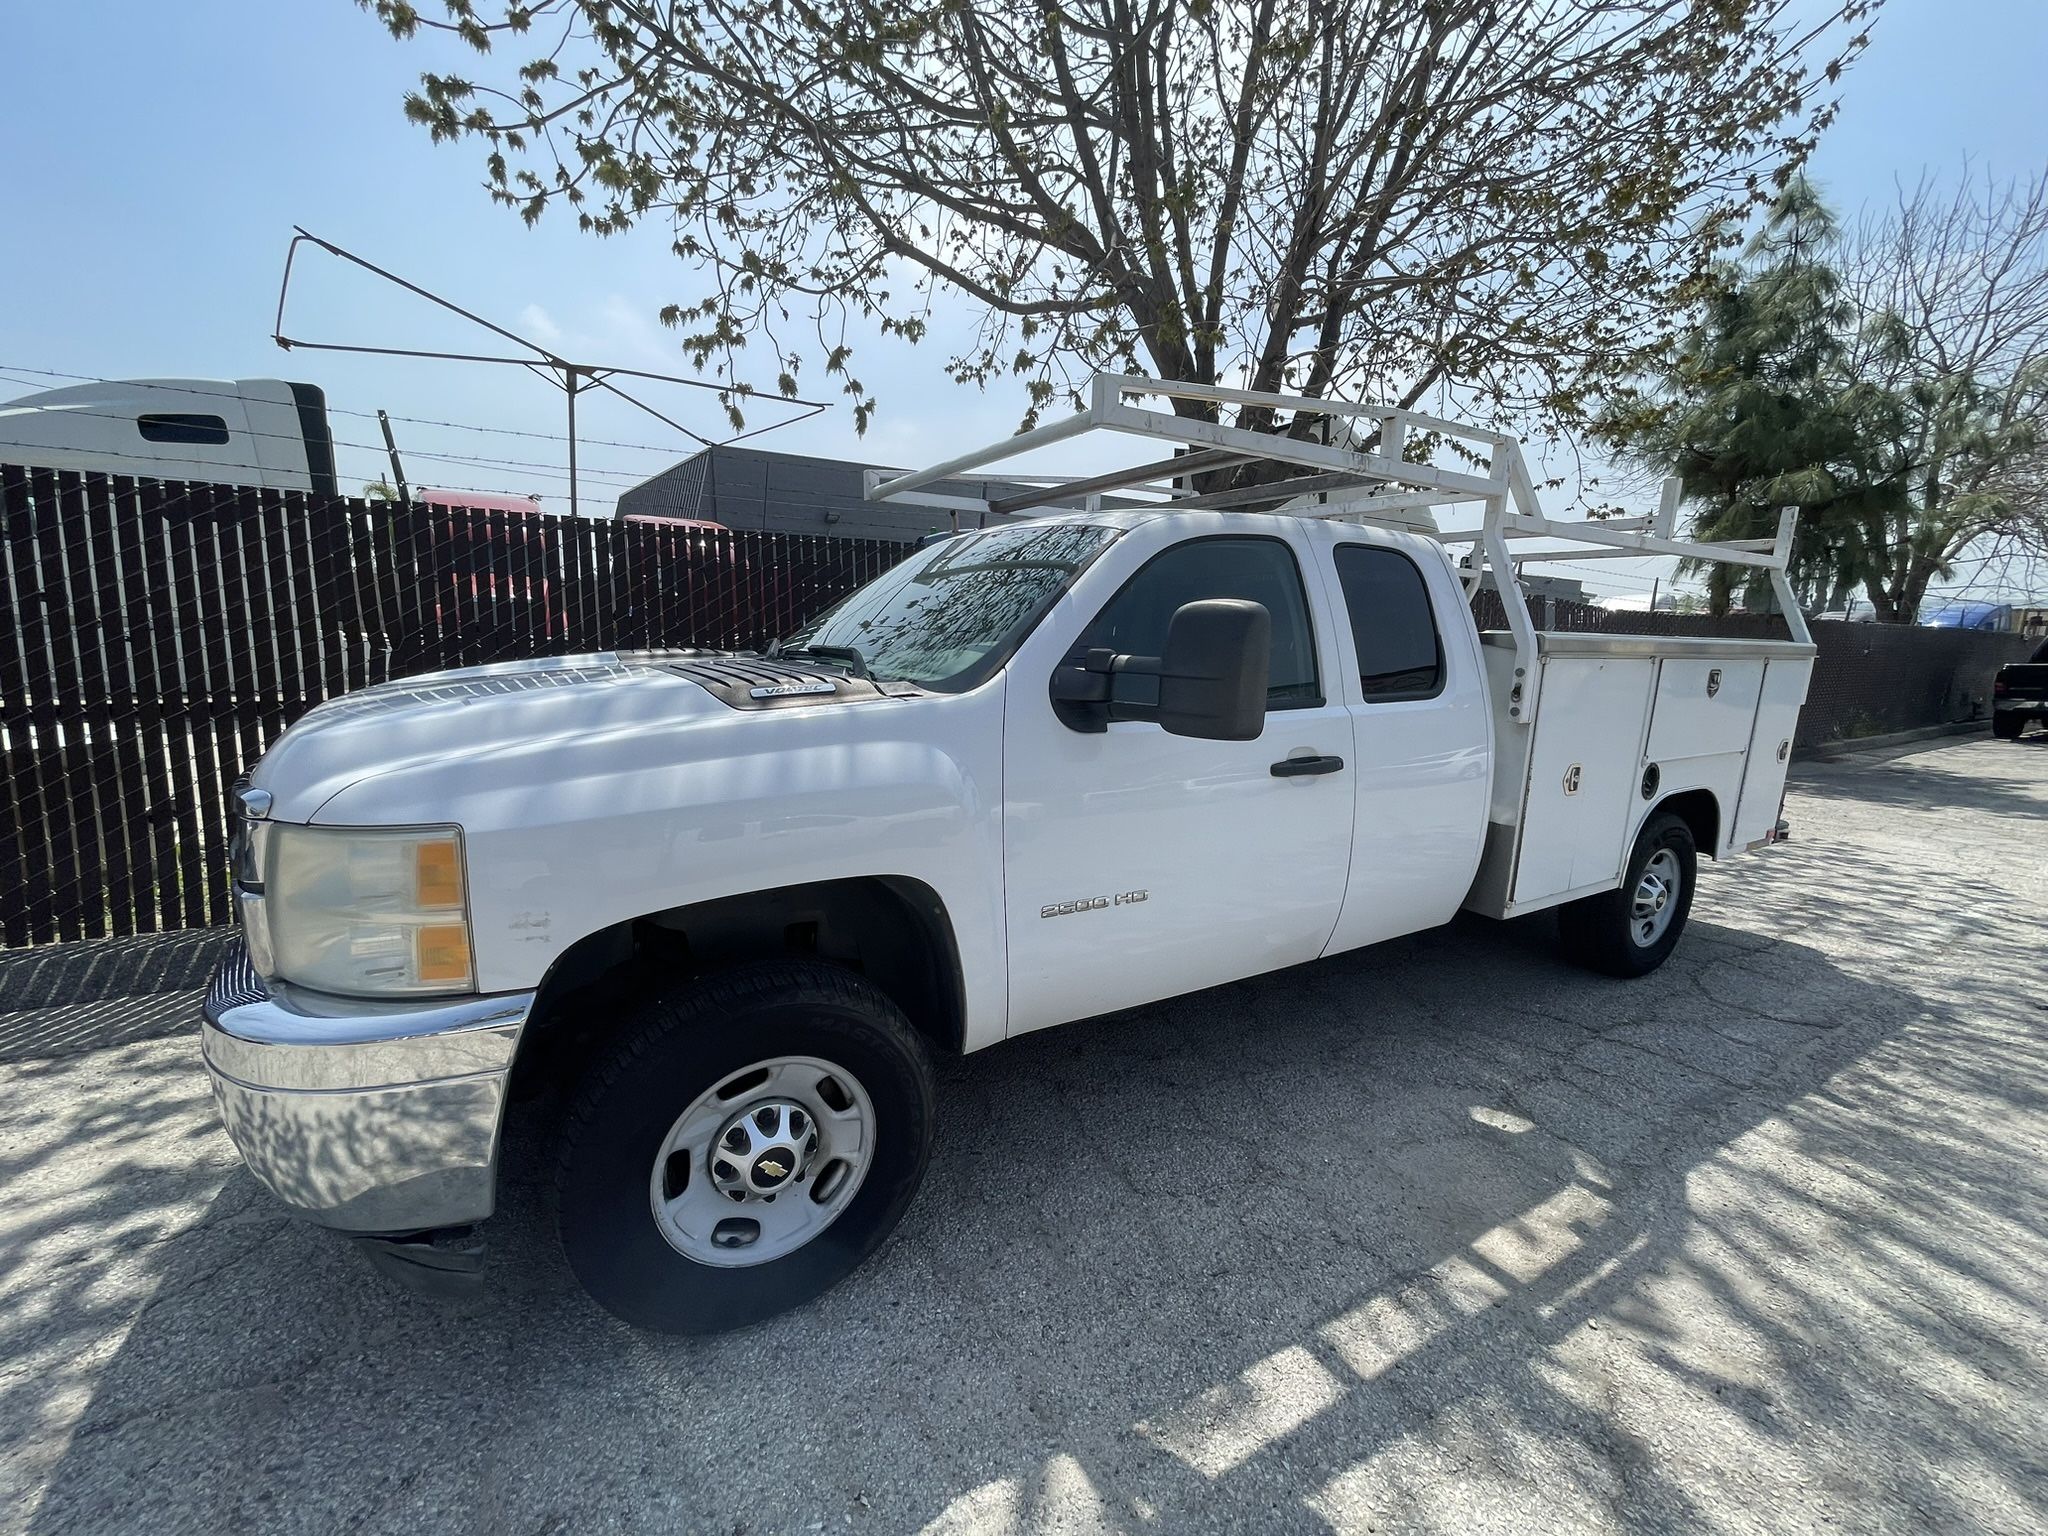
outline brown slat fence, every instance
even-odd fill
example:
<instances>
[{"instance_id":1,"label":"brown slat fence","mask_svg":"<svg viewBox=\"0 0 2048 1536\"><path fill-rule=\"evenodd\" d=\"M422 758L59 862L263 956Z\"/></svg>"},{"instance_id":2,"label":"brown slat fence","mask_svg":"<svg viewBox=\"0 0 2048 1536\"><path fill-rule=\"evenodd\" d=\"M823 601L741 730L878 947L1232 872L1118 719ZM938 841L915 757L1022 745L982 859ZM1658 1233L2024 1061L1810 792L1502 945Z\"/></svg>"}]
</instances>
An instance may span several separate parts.
<instances>
[{"instance_id":1,"label":"brown slat fence","mask_svg":"<svg viewBox=\"0 0 2048 1536\"><path fill-rule=\"evenodd\" d=\"M245 488L0 466L0 920L4 946L208 926L230 921L225 859L227 788L287 725L321 701L370 684L432 669L578 651L675 646L748 647L764 643L902 558L903 544L413 507Z\"/></svg>"}]
</instances>

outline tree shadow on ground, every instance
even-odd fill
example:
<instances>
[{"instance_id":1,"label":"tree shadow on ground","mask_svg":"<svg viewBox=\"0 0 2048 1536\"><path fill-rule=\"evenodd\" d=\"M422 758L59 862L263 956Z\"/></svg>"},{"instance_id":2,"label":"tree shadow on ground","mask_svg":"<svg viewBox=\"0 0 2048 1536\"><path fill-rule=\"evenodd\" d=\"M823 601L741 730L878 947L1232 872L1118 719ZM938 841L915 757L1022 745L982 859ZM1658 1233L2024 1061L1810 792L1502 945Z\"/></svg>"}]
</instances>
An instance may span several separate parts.
<instances>
[{"instance_id":1,"label":"tree shadow on ground","mask_svg":"<svg viewBox=\"0 0 2048 1536\"><path fill-rule=\"evenodd\" d=\"M196 1005L190 993L94 997L84 1001L0 1012L0 1062L72 1056L193 1031Z\"/></svg>"},{"instance_id":2,"label":"tree shadow on ground","mask_svg":"<svg viewBox=\"0 0 2048 1536\"><path fill-rule=\"evenodd\" d=\"M0 1184L10 1211L0 1274L0 1486L32 1531L914 1529L1686 1526L1716 1524L1722 1498L1768 1526L1814 1500L1850 1526L1995 1524L2027 1496L2012 1483L2039 1447L2007 1399L2030 1376L2028 1267L2040 1263L2041 1160L2010 1155L2039 1122L1976 1123L1970 1105L2038 1106L2048 1060L2038 1016L1962 1018L1970 984L1853 974L1796 936L1807 927L1893 923L1908 883L1930 920L1915 942L2004 950L2025 936L1973 923L1971 882L1953 873L1866 869L1852 888L1821 887L1790 853L1747 869L1744 891L1779 924L1776 938L1698 919L1670 967L1635 985L1572 973L1551 959L1543 922L1452 929L1012 1043L945 1068L933 1172L900 1233L865 1270L805 1311L735 1336L694 1342L637 1335L584 1301L551 1243L541 1136L514 1137L488 1295L452 1309L389 1288L332 1240L277 1216L215 1129L189 1042L132 1045L75 1063L30 1063L0 1110Z\"/></svg>"},{"instance_id":3,"label":"tree shadow on ground","mask_svg":"<svg viewBox=\"0 0 2048 1536\"><path fill-rule=\"evenodd\" d=\"M1977 751L1957 752L1951 742L1935 741L1889 754L1812 764L1794 764L1793 779L1799 790L1829 800L1854 800L1932 815L1977 811L2034 821L2048 819L2048 803L2021 777L2005 777L2016 761L2026 764L2018 773L2038 772L2048 751L2048 731L2033 731L2015 740L1983 742ZM2017 760L2007 754L2027 754Z\"/></svg>"}]
</instances>

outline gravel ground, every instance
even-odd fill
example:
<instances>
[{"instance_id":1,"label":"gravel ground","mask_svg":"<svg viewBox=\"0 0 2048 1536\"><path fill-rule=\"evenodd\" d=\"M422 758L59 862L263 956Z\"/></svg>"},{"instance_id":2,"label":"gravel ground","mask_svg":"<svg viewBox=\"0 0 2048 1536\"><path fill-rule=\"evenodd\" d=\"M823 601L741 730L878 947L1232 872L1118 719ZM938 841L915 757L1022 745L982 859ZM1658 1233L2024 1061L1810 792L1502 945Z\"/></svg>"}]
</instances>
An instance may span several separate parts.
<instances>
[{"instance_id":1,"label":"gravel ground","mask_svg":"<svg viewBox=\"0 0 2048 1536\"><path fill-rule=\"evenodd\" d=\"M235 1161L200 1078L189 991L0 1012L0 1526L34 1532L660 1531L2004 1530L2048 1528L2048 952L2048 736L2012 744L1980 740L1802 770L1791 803L1795 842L1707 872L1690 934L1662 973L1623 985L1561 967L1541 918L1503 928L1477 923L1008 1045L947 1068L933 1173L899 1234L861 1274L799 1315L712 1342L637 1336L581 1299L550 1241L533 1136L516 1139L488 1296L450 1308L389 1287L337 1242L282 1218Z\"/></svg>"}]
</instances>

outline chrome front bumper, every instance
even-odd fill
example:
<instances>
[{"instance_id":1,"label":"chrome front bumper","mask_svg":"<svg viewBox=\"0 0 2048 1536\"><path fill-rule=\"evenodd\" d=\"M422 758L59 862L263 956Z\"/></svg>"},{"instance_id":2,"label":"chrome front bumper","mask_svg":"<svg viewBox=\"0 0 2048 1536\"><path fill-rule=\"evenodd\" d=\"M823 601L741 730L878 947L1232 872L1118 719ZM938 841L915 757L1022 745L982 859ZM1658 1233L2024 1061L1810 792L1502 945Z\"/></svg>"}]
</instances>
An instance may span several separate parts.
<instances>
[{"instance_id":1,"label":"chrome front bumper","mask_svg":"<svg viewBox=\"0 0 2048 1536\"><path fill-rule=\"evenodd\" d=\"M202 1011L202 1052L226 1128L251 1171L294 1213L327 1227L358 1234L408 1233L477 1222L494 1209L499 1129L513 1057L534 993L382 1005L264 984L238 941L214 974Z\"/></svg>"}]
</instances>

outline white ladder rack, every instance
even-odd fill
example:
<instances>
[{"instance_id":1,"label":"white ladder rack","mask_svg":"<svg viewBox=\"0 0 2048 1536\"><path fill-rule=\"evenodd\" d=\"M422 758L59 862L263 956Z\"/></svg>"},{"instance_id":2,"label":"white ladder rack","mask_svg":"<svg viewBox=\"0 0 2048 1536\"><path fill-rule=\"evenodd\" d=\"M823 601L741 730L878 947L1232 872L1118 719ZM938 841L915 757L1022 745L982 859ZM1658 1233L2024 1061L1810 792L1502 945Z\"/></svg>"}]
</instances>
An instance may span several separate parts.
<instances>
[{"instance_id":1,"label":"white ladder rack","mask_svg":"<svg viewBox=\"0 0 2048 1536\"><path fill-rule=\"evenodd\" d=\"M1785 508L1773 539L1714 542L1675 538L1679 484L1667 479L1657 514L1647 518L1562 522L1544 515L1516 437L1402 408L1158 380L1142 376L1101 374L1092 379L1085 410L914 472L867 471L866 499L992 516L1100 509L1106 492L1137 493L1115 504L1124 509L1196 510L1225 508L1357 522L1431 534L1447 545L1472 543L1475 557L1463 575L1469 598L1493 571L1515 646L1519 700L1510 700L1509 716L1526 725L1535 718L1538 641L1519 571L1523 561L1671 556L1764 570L1795 642L1812 641L1787 575L1797 514ZM976 497L939 483L1099 430L1172 444L1175 453L1119 470L1076 478L1010 473L1004 495ZM1133 403L1148 399L1263 410L1288 417L1291 435L1261 432ZM1189 486L1188 476L1255 463L1281 465L1300 472L1258 485L1200 494ZM1484 472L1447 469L1405 458L1411 440L1432 438ZM1479 530L1444 532L1436 523L1436 509L1475 502L1484 510ZM1514 551L1511 542L1538 538L1582 546L1566 551ZM1344 445L1343 438L1374 442L1371 450Z\"/></svg>"}]
</instances>

